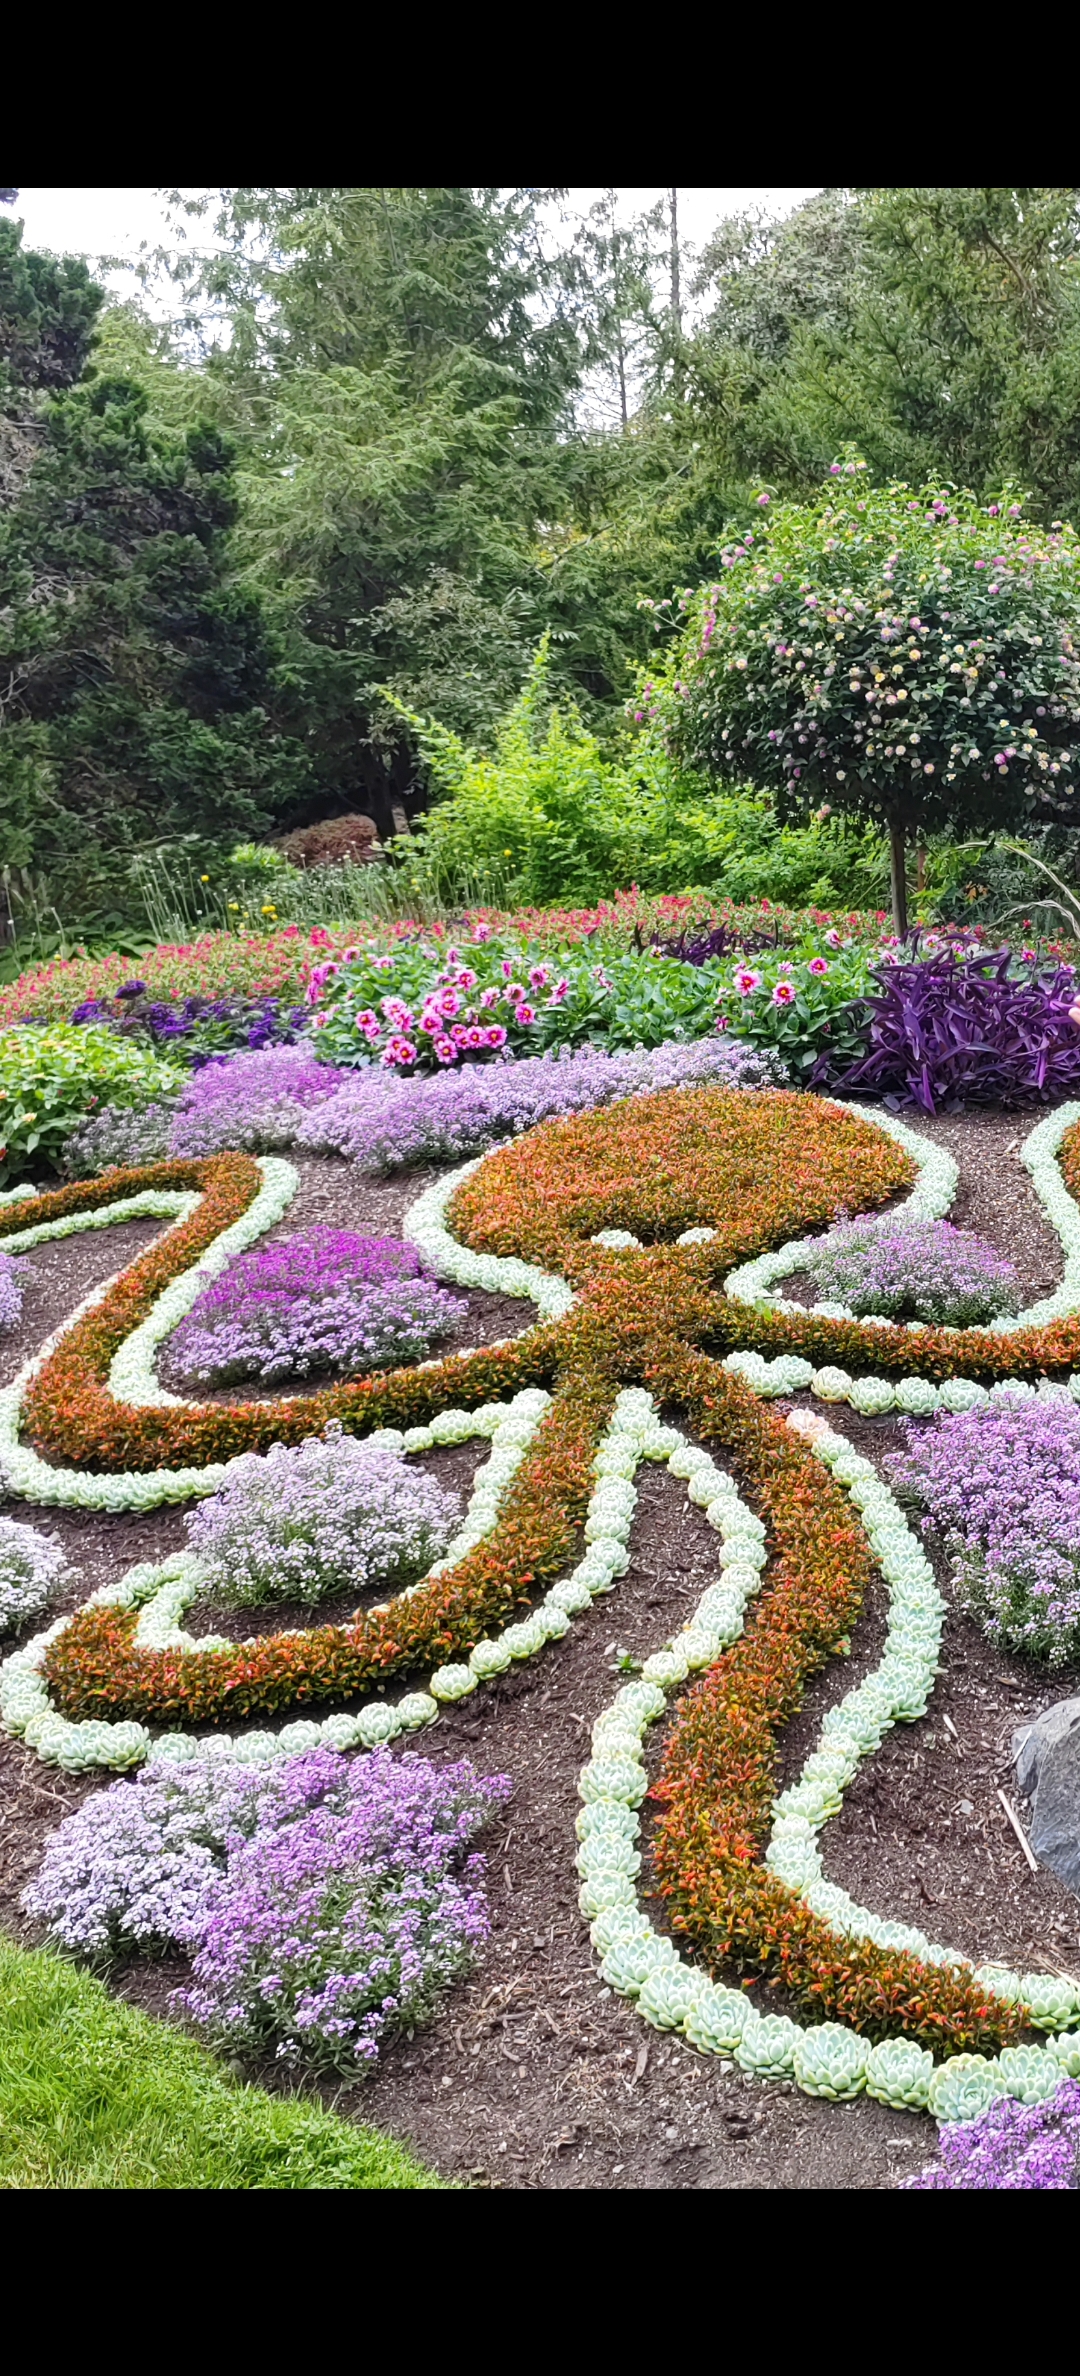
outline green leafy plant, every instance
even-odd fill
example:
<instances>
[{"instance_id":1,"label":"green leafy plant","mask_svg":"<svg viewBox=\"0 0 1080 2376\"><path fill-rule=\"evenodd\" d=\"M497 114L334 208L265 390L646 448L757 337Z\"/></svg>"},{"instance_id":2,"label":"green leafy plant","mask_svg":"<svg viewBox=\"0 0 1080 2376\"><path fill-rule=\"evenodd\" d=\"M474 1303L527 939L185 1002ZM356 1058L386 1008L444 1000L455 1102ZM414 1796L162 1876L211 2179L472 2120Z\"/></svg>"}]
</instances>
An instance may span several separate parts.
<instances>
[{"instance_id":1,"label":"green leafy plant","mask_svg":"<svg viewBox=\"0 0 1080 2376\"><path fill-rule=\"evenodd\" d=\"M52 1025L46 1028L17 1027L0 1034L0 1183L50 1166L57 1167L62 1147L76 1124L100 1103L129 1108L140 1107L181 1087L184 1070L155 1056L145 1045L92 1026Z\"/></svg>"}]
</instances>

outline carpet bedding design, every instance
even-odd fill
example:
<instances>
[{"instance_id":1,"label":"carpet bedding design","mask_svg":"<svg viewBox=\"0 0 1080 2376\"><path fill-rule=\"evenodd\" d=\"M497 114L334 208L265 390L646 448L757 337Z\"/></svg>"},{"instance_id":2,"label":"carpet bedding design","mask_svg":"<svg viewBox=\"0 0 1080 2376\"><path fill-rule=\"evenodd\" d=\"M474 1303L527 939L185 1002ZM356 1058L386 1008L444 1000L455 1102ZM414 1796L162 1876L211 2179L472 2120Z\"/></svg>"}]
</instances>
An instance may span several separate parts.
<instances>
[{"instance_id":1,"label":"carpet bedding design","mask_svg":"<svg viewBox=\"0 0 1080 2376\"><path fill-rule=\"evenodd\" d=\"M604 1976L651 2023L758 2074L837 2100L866 2090L884 2103L966 2120L1001 2093L1034 2104L1080 2067L1080 1994L1066 1982L965 1959L826 1883L818 1843L855 1773L893 1725L923 1714L934 1683L944 1608L926 1557L889 1491L820 1410L846 1402L856 1413L961 1411L999 1388L1080 1396L1080 1106L1063 1107L1031 1131L1022 1155L1063 1251L1061 1285L1016 1319L965 1330L896 1325L788 1304L774 1289L806 1260L807 1235L846 1211L889 1207L889 1227L947 1212L957 1184L953 1160L903 1125L794 1093L702 1089L651 1095L547 1124L440 1179L413 1204L404 1229L441 1280L532 1299L536 1324L503 1344L285 1401L198 1405L169 1394L156 1380L156 1354L210 1276L282 1219L296 1187L288 1162L235 1155L152 1167L0 1206L0 1245L11 1253L74 1230L152 1214L171 1224L151 1248L86 1300L0 1398L0 1466L6 1487L44 1505L134 1511L215 1491L228 1459L335 1423L408 1454L481 1437L489 1444L456 1542L422 1582L350 1622L236 1642L183 1631L202 1578L191 1553L135 1569L11 1654L0 1671L0 1719L43 1759L77 1771L208 1754L268 1760L320 1742L365 1749L415 1731L519 1660L545 1654L625 1572L640 1462L665 1461L718 1535L718 1572L688 1624L657 1649L598 1722L580 1786L580 1895ZM812 1676L843 1646L875 1565L891 1596L888 1638L879 1667L831 1711L796 1784L776 1796L777 1736ZM654 1867L673 1935L661 1936L639 1905L638 1813L648 1785L642 1742L666 1718ZM774 1980L788 2011L761 2014L731 1976ZM767 1403L807 1391L812 1407L782 1414Z\"/></svg>"}]
</instances>

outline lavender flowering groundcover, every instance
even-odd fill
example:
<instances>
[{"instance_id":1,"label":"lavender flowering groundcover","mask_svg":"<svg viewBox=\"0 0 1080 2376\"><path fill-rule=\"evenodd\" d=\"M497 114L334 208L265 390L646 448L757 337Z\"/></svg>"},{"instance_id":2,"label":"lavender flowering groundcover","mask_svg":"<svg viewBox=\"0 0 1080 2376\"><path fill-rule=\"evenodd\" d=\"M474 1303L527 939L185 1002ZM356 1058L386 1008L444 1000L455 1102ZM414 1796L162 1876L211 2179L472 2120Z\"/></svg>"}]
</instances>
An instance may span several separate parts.
<instances>
[{"instance_id":1,"label":"lavender flowering groundcover","mask_svg":"<svg viewBox=\"0 0 1080 2376\"><path fill-rule=\"evenodd\" d=\"M233 1607L249 1607L276 1600L310 1603L343 1591L359 1593L376 1580L398 1587L421 1575L451 1542L459 1514L458 1500L425 1471L411 1468L399 1453L345 1434L337 1422L329 1422L324 1435L292 1447L274 1444L266 1455L247 1453L229 1462L220 1491L195 1507L186 1520L190 1546L206 1567L205 1589Z\"/></svg>"},{"instance_id":2,"label":"lavender flowering groundcover","mask_svg":"<svg viewBox=\"0 0 1080 2376\"><path fill-rule=\"evenodd\" d=\"M0 1328L9 1328L17 1325L21 1317L23 1292L30 1269L29 1265L22 1258L0 1253Z\"/></svg>"},{"instance_id":3,"label":"lavender flowering groundcover","mask_svg":"<svg viewBox=\"0 0 1080 2376\"><path fill-rule=\"evenodd\" d=\"M989 1638L1005 1650L1021 1652L1058 1668L1080 1655L1080 1410L1066 1389L1032 1390L998 1387L991 1398L956 1416L941 1417L933 1428L917 1431L908 1426L908 1450L887 1462L900 1498L921 1505L949 1551L961 1601Z\"/></svg>"},{"instance_id":4,"label":"lavender flowering groundcover","mask_svg":"<svg viewBox=\"0 0 1080 2376\"><path fill-rule=\"evenodd\" d=\"M276 1047L244 1052L206 1064L186 1083L180 1095L172 1125L169 1151L176 1156L203 1157L229 1148L261 1153L292 1145L307 1114L332 1095L349 1076L328 1064L320 1064L307 1044L292 1047Z\"/></svg>"},{"instance_id":5,"label":"lavender flowering groundcover","mask_svg":"<svg viewBox=\"0 0 1080 2376\"><path fill-rule=\"evenodd\" d=\"M942 1219L899 1223L891 1228L888 1215L869 1224L860 1220L836 1227L817 1242L806 1266L825 1295L855 1315L919 1320L943 1326L973 1326L1019 1310L1020 1290L1016 1269L984 1240Z\"/></svg>"},{"instance_id":6,"label":"lavender flowering groundcover","mask_svg":"<svg viewBox=\"0 0 1080 2376\"><path fill-rule=\"evenodd\" d=\"M173 1361L182 1374L205 1385L222 1385L253 1377L265 1383L342 1371L363 1375L380 1367L419 1360L466 1315L468 1307L423 1276L417 1249L399 1240L318 1226L308 1232L249 1251L204 1290L171 1341Z\"/></svg>"},{"instance_id":7,"label":"lavender flowering groundcover","mask_svg":"<svg viewBox=\"0 0 1080 2376\"><path fill-rule=\"evenodd\" d=\"M943 2127L940 2138L941 2161L903 2183L905 2191L1076 2190L1080 2184L1080 2081L1066 2078L1053 2095L1030 2107L1008 2097L994 2104L975 2121Z\"/></svg>"},{"instance_id":8,"label":"lavender flowering groundcover","mask_svg":"<svg viewBox=\"0 0 1080 2376\"><path fill-rule=\"evenodd\" d=\"M295 1142L301 1150L341 1153L364 1169L388 1170L427 1159L460 1158L558 1115L587 1110L628 1096L715 1082L734 1088L754 1088L781 1083L785 1077L773 1059L734 1039L713 1034L703 1039L616 1054L590 1047L572 1055L530 1057L480 1066L469 1065L445 1075L399 1082L375 1072L355 1077L305 1119Z\"/></svg>"},{"instance_id":9,"label":"lavender flowering groundcover","mask_svg":"<svg viewBox=\"0 0 1080 2376\"><path fill-rule=\"evenodd\" d=\"M23 1897L26 1910L46 1923L51 1941L71 1954L102 1959L130 1950L180 1947L193 1956L192 1982L174 2000L210 2041L234 2051L273 2052L280 2061L358 2076L372 2067L387 2036L427 2019L446 1988L466 1971L489 1931L482 1859L471 1842L511 1790L507 1776L480 1777L465 1760L439 1769L415 1754L376 1750L358 1759L318 1748L266 1769L207 1762L154 1767L93 1797L50 1836L38 1875Z\"/></svg>"}]
</instances>

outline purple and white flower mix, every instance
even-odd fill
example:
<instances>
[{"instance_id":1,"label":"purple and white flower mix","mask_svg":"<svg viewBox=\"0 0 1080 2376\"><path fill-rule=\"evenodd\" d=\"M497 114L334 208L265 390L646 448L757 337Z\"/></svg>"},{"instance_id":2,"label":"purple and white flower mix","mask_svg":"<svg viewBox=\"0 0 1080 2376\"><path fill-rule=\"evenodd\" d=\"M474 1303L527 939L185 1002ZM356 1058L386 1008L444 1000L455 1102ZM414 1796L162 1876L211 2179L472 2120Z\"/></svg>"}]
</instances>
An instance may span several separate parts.
<instances>
[{"instance_id":1,"label":"purple and white flower mix","mask_svg":"<svg viewBox=\"0 0 1080 2376\"><path fill-rule=\"evenodd\" d=\"M349 1075L316 1060L308 1045L273 1047L209 1061L185 1084L177 1103L170 1136L170 1154L183 1157L202 1157L228 1149L263 1153L292 1144L307 1113L332 1095Z\"/></svg>"},{"instance_id":2,"label":"purple and white flower mix","mask_svg":"<svg viewBox=\"0 0 1080 2376\"><path fill-rule=\"evenodd\" d=\"M82 1121L66 1140L62 1152L63 1171L69 1179L95 1178L113 1168L136 1167L164 1160L170 1152L171 1134L175 1111L175 1100L158 1100L140 1109L124 1109L109 1104Z\"/></svg>"},{"instance_id":3,"label":"purple and white flower mix","mask_svg":"<svg viewBox=\"0 0 1080 2376\"><path fill-rule=\"evenodd\" d=\"M5 1518L0 1518L0 1633L13 1630L40 1614L68 1575L67 1558L59 1545L30 1526Z\"/></svg>"},{"instance_id":4,"label":"purple and white flower mix","mask_svg":"<svg viewBox=\"0 0 1080 2376\"><path fill-rule=\"evenodd\" d=\"M525 1058L486 1067L469 1066L457 1073L393 1083L370 1073L351 1080L304 1122L296 1141L301 1150L342 1153L364 1169L386 1170L427 1159L461 1158L555 1116L602 1106L620 1097L712 1083L734 1088L759 1088L779 1077L769 1060L741 1043L712 1035L704 1039L612 1055L592 1047L571 1055Z\"/></svg>"},{"instance_id":5,"label":"purple and white flower mix","mask_svg":"<svg viewBox=\"0 0 1080 2376\"><path fill-rule=\"evenodd\" d=\"M331 1421L324 1434L292 1447L274 1445L266 1455L244 1454L229 1463L224 1484L215 1495L197 1504L186 1518L190 1547L207 1566L205 1589L232 1607L251 1607L271 1600L310 1603L335 1593L359 1593L376 1581L399 1587L424 1572L448 1546L460 1514L457 1497L396 1452L356 1440Z\"/></svg>"},{"instance_id":6,"label":"purple and white flower mix","mask_svg":"<svg viewBox=\"0 0 1080 2376\"><path fill-rule=\"evenodd\" d=\"M945 2126L940 2133L941 2161L903 2183L904 2191L1077 2190L1080 2185L1080 2082L1066 2078L1051 2096L1031 2107L1007 2097L993 2104L973 2122Z\"/></svg>"},{"instance_id":7,"label":"purple and white flower mix","mask_svg":"<svg viewBox=\"0 0 1080 2376\"><path fill-rule=\"evenodd\" d=\"M908 1428L908 1450L887 1462L895 1491L925 1508L951 1556L961 1601L990 1639L1006 1650L1026 1653L1057 1668L1080 1655L1080 1409L1063 1391L1031 1396L1000 1388L991 1400L966 1413L939 1419L931 1429Z\"/></svg>"},{"instance_id":8,"label":"purple and white flower mix","mask_svg":"<svg viewBox=\"0 0 1080 2376\"><path fill-rule=\"evenodd\" d=\"M17 1326L21 1316L23 1288L30 1267L22 1258L0 1253L0 1328Z\"/></svg>"},{"instance_id":9,"label":"purple and white flower mix","mask_svg":"<svg viewBox=\"0 0 1080 2376\"><path fill-rule=\"evenodd\" d=\"M46 1922L55 1945L82 1956L108 1957L135 1948L182 1947L194 1956L192 1984L175 1999L213 2043L357 2075L373 2065L384 2037L424 2020L445 1988L467 1968L490 1926L482 1885L485 1860L470 1849L476 1834L510 1792L506 1776L480 1778L465 1760L439 1769L411 1752L394 1758L386 1749L355 1759L319 1748L267 1768L212 1762L150 1767L91 1799L50 1836L39 1873L23 1898L26 1910Z\"/></svg>"},{"instance_id":10,"label":"purple and white flower mix","mask_svg":"<svg viewBox=\"0 0 1080 2376\"><path fill-rule=\"evenodd\" d=\"M339 1371L364 1374L379 1367L418 1360L467 1313L468 1306L421 1275L418 1252L400 1240L321 1228L249 1251L205 1289L171 1340L172 1359L181 1372L203 1384L225 1384L251 1377L266 1383Z\"/></svg>"},{"instance_id":11,"label":"purple and white flower mix","mask_svg":"<svg viewBox=\"0 0 1080 2376\"><path fill-rule=\"evenodd\" d=\"M806 1266L827 1298L842 1303L858 1315L872 1314L895 1319L912 1318L939 1325L972 1326L1020 1309L1020 1289L1016 1269L986 1241L943 1220L891 1225L888 1221L854 1222L836 1227L820 1240Z\"/></svg>"}]
</instances>

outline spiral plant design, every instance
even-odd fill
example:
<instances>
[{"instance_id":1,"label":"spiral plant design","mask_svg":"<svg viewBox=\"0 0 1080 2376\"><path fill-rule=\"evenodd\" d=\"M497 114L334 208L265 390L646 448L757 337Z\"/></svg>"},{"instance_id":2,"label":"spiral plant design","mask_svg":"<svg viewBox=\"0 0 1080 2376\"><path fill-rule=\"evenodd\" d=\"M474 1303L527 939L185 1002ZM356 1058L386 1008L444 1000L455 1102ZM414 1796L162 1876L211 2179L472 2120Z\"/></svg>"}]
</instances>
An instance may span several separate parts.
<instances>
[{"instance_id":1,"label":"spiral plant design","mask_svg":"<svg viewBox=\"0 0 1080 2376\"><path fill-rule=\"evenodd\" d=\"M360 1749L389 1741L558 1639L626 1569L639 1462L664 1459L718 1534L718 1572L689 1624L655 1651L599 1720L580 1787L580 1897L607 1982L693 2046L832 2099L860 2093L965 2119L1001 2092L1033 2103L1080 2069L1080 1995L1065 1982L983 1966L857 1905L824 1878L817 1839L860 1763L892 1724L924 1713L937 1667L944 1608L926 1557L877 1473L821 1415L821 1404L916 1413L964 1409L1005 1381L1028 1392L1080 1393L1080 1106L1060 1109L1029 1136L1024 1157L1064 1249L1063 1284L1044 1304L985 1329L919 1328L786 1304L773 1287L805 1259L807 1231L892 1202L889 1227L947 1211L957 1184L952 1160L898 1124L796 1093L703 1088L639 1097L550 1123L442 1179L413 1205L405 1229L444 1280L532 1298L538 1317L523 1335L476 1352L274 1403L184 1403L157 1384L155 1353L211 1275L282 1217L296 1188L289 1163L236 1155L160 1165L0 1206L0 1245L13 1252L63 1233L153 1211L171 1222L152 1248L91 1296L0 1399L0 1463L7 1488L41 1504L136 1510L215 1491L228 1459L335 1424L407 1453L476 1436L490 1442L459 1537L422 1582L352 1621L238 1643L189 1636L181 1622L202 1581L192 1553L135 1568L11 1655L0 1673L0 1719L41 1757L75 1770L211 1754L266 1760L324 1741ZM811 1677L844 1646L875 1566L890 1592L889 1637L880 1667L833 1709L795 1787L776 1797L777 1737ZM676 1693L658 1780L654 1874L677 1944L657 1933L638 1903L638 1811L647 1789L642 1740ZM787 2011L762 2013L737 1978L775 1982ZM807 1390L809 1406L769 1409Z\"/></svg>"}]
</instances>

